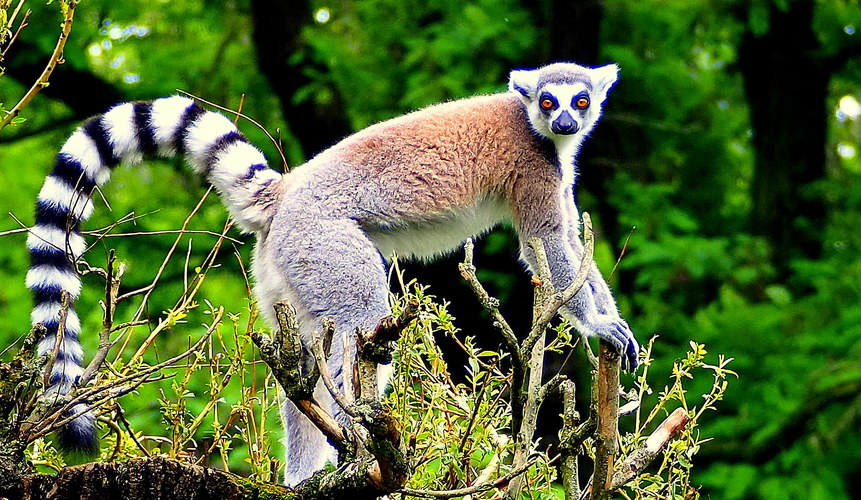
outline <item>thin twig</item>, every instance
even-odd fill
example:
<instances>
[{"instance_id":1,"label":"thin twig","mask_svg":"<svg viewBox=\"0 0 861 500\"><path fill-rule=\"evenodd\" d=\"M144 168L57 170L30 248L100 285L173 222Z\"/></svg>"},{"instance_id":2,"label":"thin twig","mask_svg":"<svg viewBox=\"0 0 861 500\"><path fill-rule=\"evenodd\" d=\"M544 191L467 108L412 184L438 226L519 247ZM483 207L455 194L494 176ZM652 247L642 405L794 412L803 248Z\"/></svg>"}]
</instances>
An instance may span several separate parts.
<instances>
[{"instance_id":1,"label":"thin twig","mask_svg":"<svg viewBox=\"0 0 861 500\"><path fill-rule=\"evenodd\" d=\"M211 186L204 194L183 222L179 234L166 254L153 279L149 285L141 289L146 291L141 303L133 316L132 321L137 321L141 319L146 308L150 296L168 264L192 218L196 215L212 190ZM124 352L127 345L131 338L131 335L127 335L118 353L116 361L119 359L120 353ZM130 295L126 294L117 298L119 302Z\"/></svg>"},{"instance_id":2,"label":"thin twig","mask_svg":"<svg viewBox=\"0 0 861 500\"><path fill-rule=\"evenodd\" d=\"M99 333L99 341L98 350L78 381L79 386L86 386L98 370L106 358L109 351L113 344L109 338L113 329L114 314L117 301L117 296L124 267L121 263L115 272L114 267L116 260L115 252L112 248L109 252L107 270L107 277L105 285L105 294L103 324L101 331Z\"/></svg>"},{"instance_id":3,"label":"thin twig","mask_svg":"<svg viewBox=\"0 0 861 500\"><path fill-rule=\"evenodd\" d=\"M193 289L185 292L180 300L173 308L174 311L185 309L189 307L200 288L203 282L203 278L213 264L216 256L224 240L220 238L213 246L201 266L201 270L195 278ZM128 365L133 365L136 360L140 358L153 342L156 336L170 324L167 318L160 320L158 325L129 360ZM160 268L156 277L152 283L153 287L166 266L168 260L177 247L180 239L177 239L168 254L168 255ZM139 320L145 308L148 298L154 288L147 292L132 321ZM189 222L192 216L200 207L203 201L205 195L189 216L184 223L183 230ZM228 221L223 229L223 233L227 232L232 225ZM207 190L207 194L212 190Z\"/></svg>"},{"instance_id":4,"label":"thin twig","mask_svg":"<svg viewBox=\"0 0 861 500\"><path fill-rule=\"evenodd\" d=\"M27 233L31 230L30 229L29 227L21 227L21 228L3 231L0 231L0 237L19 233ZM7 214L14 218L14 214L10 212Z\"/></svg>"},{"instance_id":5,"label":"thin twig","mask_svg":"<svg viewBox=\"0 0 861 500\"><path fill-rule=\"evenodd\" d=\"M502 335L507 347L513 358L512 362L513 366L518 366L522 364L522 355L520 349L520 343L516 337L513 330L501 313L499 309L499 301L491 296L477 278L476 269L473 263L474 246L472 239L468 239L464 246L464 260L458 267L462 276L474 293L485 310L490 314L493 319L493 324Z\"/></svg>"},{"instance_id":6,"label":"thin twig","mask_svg":"<svg viewBox=\"0 0 861 500\"><path fill-rule=\"evenodd\" d=\"M142 326L148 324L150 320L140 320L136 321L125 322L112 326L110 333L114 333L118 331L124 330L124 329L133 327Z\"/></svg>"},{"instance_id":7,"label":"thin twig","mask_svg":"<svg viewBox=\"0 0 861 500\"><path fill-rule=\"evenodd\" d=\"M239 111L228 108L202 98L181 89L176 89L181 93L210 106L245 119L257 127L263 132L276 148L282 161L282 167L285 172L289 171L289 166L281 146L268 131L265 127L255 120Z\"/></svg>"},{"instance_id":8,"label":"thin twig","mask_svg":"<svg viewBox=\"0 0 861 500\"><path fill-rule=\"evenodd\" d=\"M25 0L19 0L19 1L13 13L9 18L8 21L8 25L10 26L14 23L17 18L17 16L20 12L20 11L23 7ZM23 23L27 20L26 19L21 22ZM5 52L4 55L5 57Z\"/></svg>"},{"instance_id":9,"label":"thin twig","mask_svg":"<svg viewBox=\"0 0 861 500\"><path fill-rule=\"evenodd\" d=\"M196 234L213 236L224 239L236 244L244 245L243 241L232 237L223 235L219 232L206 230L187 230L178 229L176 230L164 230L144 231L117 233L103 233L95 231L83 231L82 233L86 235L96 235L100 238L122 238L142 236L150 236L172 234ZM0 232L0 237L4 234Z\"/></svg>"},{"instance_id":10,"label":"thin twig","mask_svg":"<svg viewBox=\"0 0 861 500\"><path fill-rule=\"evenodd\" d=\"M155 283L151 283L139 289L133 290L117 297L117 303L123 302L123 301L138 295L146 293L154 289L155 287ZM149 320L136 319L122 324L130 326L137 326L149 323Z\"/></svg>"},{"instance_id":11,"label":"thin twig","mask_svg":"<svg viewBox=\"0 0 861 500\"><path fill-rule=\"evenodd\" d=\"M618 257L610 273L609 273L606 281L609 283L612 279L616 271L618 266L625 254L627 250L630 241L637 226L632 226L631 230L626 238L625 242L622 247Z\"/></svg>"},{"instance_id":12,"label":"thin twig","mask_svg":"<svg viewBox=\"0 0 861 500\"><path fill-rule=\"evenodd\" d=\"M450 490L425 490L409 488L402 488L399 492L409 496L413 496L423 498L434 498L443 499L475 494L494 489L506 487L513 478L517 477L527 471L540 458L536 456L531 458L520 466L513 469L508 473L491 482L476 484L470 487Z\"/></svg>"},{"instance_id":13,"label":"thin twig","mask_svg":"<svg viewBox=\"0 0 861 500\"><path fill-rule=\"evenodd\" d=\"M319 372L320 378L334 400L342 409L346 414L352 417L358 416L352 403L347 398L342 390L332 376L327 363L328 357L324 351L324 339L334 333L334 322L330 321L324 321L324 334L317 331L312 332L311 352L315 359Z\"/></svg>"},{"instance_id":14,"label":"thin twig","mask_svg":"<svg viewBox=\"0 0 861 500\"><path fill-rule=\"evenodd\" d=\"M586 356L587 360L590 364L593 370L597 370L599 362L598 363L598 358L595 354L590 343L589 343L587 335L581 335L581 341L580 343L583 347L583 351Z\"/></svg>"},{"instance_id":15,"label":"thin twig","mask_svg":"<svg viewBox=\"0 0 861 500\"><path fill-rule=\"evenodd\" d=\"M122 449L123 440L122 438L123 434L118 424L112 420L108 418L99 418L99 422L103 423L105 425L114 432L116 436L116 440L112 454L108 458L105 462L113 462L116 457L118 456Z\"/></svg>"},{"instance_id":16,"label":"thin twig","mask_svg":"<svg viewBox=\"0 0 861 500\"><path fill-rule=\"evenodd\" d=\"M78 3L78 0L69 0L68 4L61 3L61 6L65 5L64 19L58 41L45 68L37 80L29 90L13 108L0 121L0 130L12 122L12 120L18 116L23 108L36 96L40 90L49 84L49 79L56 66L63 62L62 55L63 49L70 34L73 22L75 9Z\"/></svg>"},{"instance_id":17,"label":"thin twig","mask_svg":"<svg viewBox=\"0 0 861 500\"><path fill-rule=\"evenodd\" d=\"M87 401L86 412L96 408L104 401L129 392L139 385L145 382L149 375L167 367L198 350L214 331L220 323L224 313L223 309L219 309L213 317L213 321L201 338L185 351L161 363L139 370L132 374L121 377L99 386L77 389L60 399L66 401L64 405L52 413L52 417L44 418L33 426L28 437L29 442L48 433L64 425L74 419L77 415L72 415L57 421L56 416L65 414L83 401ZM128 383L134 384L132 386L121 387Z\"/></svg>"},{"instance_id":18,"label":"thin twig","mask_svg":"<svg viewBox=\"0 0 861 500\"><path fill-rule=\"evenodd\" d=\"M115 414L116 418L122 423L128 433L129 436L135 444L140 451L147 457L151 456L149 452L140 442L137 438L134 431L125 416L124 411L121 406L117 404L115 408Z\"/></svg>"},{"instance_id":19,"label":"thin twig","mask_svg":"<svg viewBox=\"0 0 861 500\"><path fill-rule=\"evenodd\" d=\"M13 44L18 38L23 29L28 26L27 21L32 12L29 8L25 13L23 19L14 34L8 42L0 57L0 62L2 62L6 57ZM12 15L8 20L8 26L12 26L18 14L24 3L24 0L20 0Z\"/></svg>"}]
</instances>

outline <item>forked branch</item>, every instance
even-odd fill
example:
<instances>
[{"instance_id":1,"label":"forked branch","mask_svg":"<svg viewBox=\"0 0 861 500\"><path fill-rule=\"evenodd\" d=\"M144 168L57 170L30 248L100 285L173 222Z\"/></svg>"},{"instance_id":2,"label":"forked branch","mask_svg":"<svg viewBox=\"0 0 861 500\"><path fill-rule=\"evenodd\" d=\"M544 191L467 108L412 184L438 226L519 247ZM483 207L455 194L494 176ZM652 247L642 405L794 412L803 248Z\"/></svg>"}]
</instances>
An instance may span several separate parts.
<instances>
[{"instance_id":1,"label":"forked branch","mask_svg":"<svg viewBox=\"0 0 861 500\"><path fill-rule=\"evenodd\" d=\"M380 402L376 394L376 363L379 356L390 359L390 353L385 352L415 316L418 304L409 305L403 315L396 318L384 318L374 330L368 333L359 331L356 336L358 359L359 387L373 388L373 392L362 390L360 399L353 401L353 395L345 394L329 372L324 336L317 333L310 347L317 368L310 374L301 374L302 349L295 309L285 302L279 302L275 306L278 329L273 340L259 332L252 333L252 339L259 348L262 357L285 392L286 397L319 428L339 451L340 464L335 471L321 470L297 488L305 498L327 498L351 495L374 497L399 490L407 481L408 465L394 416ZM314 399L313 393L318 381L324 385L347 416L351 417L351 423L344 427ZM327 320L323 329L331 335L335 325Z\"/></svg>"}]
</instances>

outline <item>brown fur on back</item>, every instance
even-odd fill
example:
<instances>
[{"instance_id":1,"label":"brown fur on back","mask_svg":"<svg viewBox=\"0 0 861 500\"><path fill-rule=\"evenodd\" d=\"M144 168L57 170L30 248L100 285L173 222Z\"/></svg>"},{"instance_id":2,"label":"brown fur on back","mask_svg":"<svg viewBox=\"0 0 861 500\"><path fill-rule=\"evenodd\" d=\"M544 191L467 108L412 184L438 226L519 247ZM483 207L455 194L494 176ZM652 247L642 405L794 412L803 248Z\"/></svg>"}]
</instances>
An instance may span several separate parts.
<instances>
[{"instance_id":1,"label":"brown fur on back","mask_svg":"<svg viewBox=\"0 0 861 500\"><path fill-rule=\"evenodd\" d=\"M346 174L342 179L349 185L349 178L376 185L379 198L376 204L394 212L385 216L426 217L473 205L483 196L499 195L509 200L520 197L514 192L522 185L521 178L528 177L531 183L542 184L541 179L559 179L552 143L537 136L529 127L525 110L516 96L508 93L477 97L440 104L370 127L353 135L309 162L308 168L336 169Z\"/></svg>"}]
</instances>

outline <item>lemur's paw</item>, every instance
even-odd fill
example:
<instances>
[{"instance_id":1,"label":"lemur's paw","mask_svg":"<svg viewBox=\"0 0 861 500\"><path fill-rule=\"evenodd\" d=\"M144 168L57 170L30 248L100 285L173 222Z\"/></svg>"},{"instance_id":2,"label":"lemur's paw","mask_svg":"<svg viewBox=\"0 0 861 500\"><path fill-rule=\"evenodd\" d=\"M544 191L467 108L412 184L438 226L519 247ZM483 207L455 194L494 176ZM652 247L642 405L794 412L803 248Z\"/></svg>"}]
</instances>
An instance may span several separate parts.
<instances>
[{"instance_id":1,"label":"lemur's paw","mask_svg":"<svg viewBox=\"0 0 861 500\"><path fill-rule=\"evenodd\" d=\"M632 372L638 367L638 359L639 345L634 336L630 328L625 321L620 318L613 318L594 325L596 335L606 340L612 344L620 355L622 359L622 366L624 370Z\"/></svg>"}]
</instances>

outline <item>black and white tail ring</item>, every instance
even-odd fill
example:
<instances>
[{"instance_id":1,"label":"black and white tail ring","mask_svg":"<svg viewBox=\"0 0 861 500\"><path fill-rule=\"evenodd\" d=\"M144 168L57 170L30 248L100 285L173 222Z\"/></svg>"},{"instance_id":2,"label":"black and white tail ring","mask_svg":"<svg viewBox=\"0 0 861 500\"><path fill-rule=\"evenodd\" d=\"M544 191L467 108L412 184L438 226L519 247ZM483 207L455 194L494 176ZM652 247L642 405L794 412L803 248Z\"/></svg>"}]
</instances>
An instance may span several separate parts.
<instances>
[{"instance_id":1,"label":"black and white tail ring","mask_svg":"<svg viewBox=\"0 0 861 500\"><path fill-rule=\"evenodd\" d=\"M148 156L184 156L195 172L205 177L221 195L234 220L244 231L255 232L268 228L281 186L282 174L269 168L262 153L244 138L229 119L217 113L207 111L189 98L177 96L147 102L125 103L89 120L72 134L57 156L53 172L46 178L36 203L35 222L27 239L31 263L25 282L35 298L31 316L32 324L41 323L47 328L47 335L38 346L38 355L48 355L57 348L47 394L67 395L83 372L83 351L80 344L81 325L73 306L82 291L76 263L84 253L87 246L79 227L93 213L92 192L108 181L112 167L121 164L136 164ZM93 451L97 448L94 416L86 410L87 404L81 403L71 409L71 414L77 416L59 432L59 441L63 449ZM62 335L58 342L62 291L68 295L70 303Z\"/></svg>"}]
</instances>

